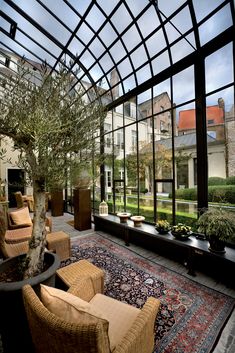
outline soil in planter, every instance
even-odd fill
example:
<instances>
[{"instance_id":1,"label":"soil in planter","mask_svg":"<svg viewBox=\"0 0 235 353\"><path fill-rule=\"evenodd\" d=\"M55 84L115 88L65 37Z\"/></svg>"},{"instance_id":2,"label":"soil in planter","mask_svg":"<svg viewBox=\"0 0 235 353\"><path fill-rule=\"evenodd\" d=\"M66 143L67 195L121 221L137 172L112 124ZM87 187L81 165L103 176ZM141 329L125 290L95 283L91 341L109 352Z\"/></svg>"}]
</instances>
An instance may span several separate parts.
<instances>
[{"instance_id":1,"label":"soil in planter","mask_svg":"<svg viewBox=\"0 0 235 353\"><path fill-rule=\"evenodd\" d=\"M13 267L11 267L0 274L0 282L6 282L6 283L22 281L24 278L23 279L24 267L24 263L25 259L19 259L18 262L17 266ZM48 264L44 264L43 272L47 270L49 266Z\"/></svg>"}]
</instances>

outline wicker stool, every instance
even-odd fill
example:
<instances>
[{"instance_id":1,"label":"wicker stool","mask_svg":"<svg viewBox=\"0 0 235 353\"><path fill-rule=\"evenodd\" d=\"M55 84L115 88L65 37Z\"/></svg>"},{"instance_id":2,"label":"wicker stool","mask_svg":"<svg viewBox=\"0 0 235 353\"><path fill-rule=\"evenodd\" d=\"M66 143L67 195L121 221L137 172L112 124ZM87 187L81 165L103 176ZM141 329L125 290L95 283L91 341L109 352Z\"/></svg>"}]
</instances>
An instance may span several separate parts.
<instances>
[{"instance_id":1,"label":"wicker stool","mask_svg":"<svg viewBox=\"0 0 235 353\"><path fill-rule=\"evenodd\" d=\"M104 271L94 265L88 261L83 259L77 262L71 264L59 269L56 271L57 277L58 282L61 284L61 280L66 287L66 289L70 287L73 282L77 280L80 276L88 276L92 277L95 289L95 293L103 293L104 291Z\"/></svg>"},{"instance_id":2,"label":"wicker stool","mask_svg":"<svg viewBox=\"0 0 235 353\"><path fill-rule=\"evenodd\" d=\"M71 249L70 238L66 233L62 231L57 231L59 232L54 232L47 234L46 238L47 242L47 246L48 250L52 250L52 251L56 252L57 255L59 255L61 261L65 260L69 258L70 258L71 253Z\"/></svg>"}]
</instances>

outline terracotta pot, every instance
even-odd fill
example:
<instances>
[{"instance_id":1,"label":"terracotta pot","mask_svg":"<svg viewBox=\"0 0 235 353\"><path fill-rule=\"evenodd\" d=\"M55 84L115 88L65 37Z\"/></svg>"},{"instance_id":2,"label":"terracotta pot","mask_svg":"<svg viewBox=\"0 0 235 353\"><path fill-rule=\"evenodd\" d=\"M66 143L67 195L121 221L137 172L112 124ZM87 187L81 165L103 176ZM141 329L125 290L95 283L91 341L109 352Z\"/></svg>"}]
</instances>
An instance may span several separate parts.
<instances>
[{"instance_id":1,"label":"terracotta pot","mask_svg":"<svg viewBox=\"0 0 235 353\"><path fill-rule=\"evenodd\" d=\"M0 319L0 332L2 340L3 350L4 353L11 353L21 351L29 353L34 352L25 312L22 295L22 287L26 284L30 284L38 293L41 283L51 286L55 286L55 274L60 265L60 261L58 255L48 252L45 253L44 261L47 265L47 270L35 277L20 281L14 282L0 282L0 310L1 314ZM6 260L0 263L0 273L18 265L19 259L25 257L25 255L20 255Z\"/></svg>"}]
</instances>

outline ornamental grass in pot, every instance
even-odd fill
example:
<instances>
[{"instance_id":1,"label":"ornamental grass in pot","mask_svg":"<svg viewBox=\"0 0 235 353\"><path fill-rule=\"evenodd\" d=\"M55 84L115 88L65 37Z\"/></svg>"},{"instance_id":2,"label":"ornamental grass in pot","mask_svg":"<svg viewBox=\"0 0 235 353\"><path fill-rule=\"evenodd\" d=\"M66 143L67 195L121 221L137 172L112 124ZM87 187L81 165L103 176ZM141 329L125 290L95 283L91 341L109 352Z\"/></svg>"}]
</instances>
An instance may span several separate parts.
<instances>
[{"instance_id":1,"label":"ornamental grass in pot","mask_svg":"<svg viewBox=\"0 0 235 353\"><path fill-rule=\"evenodd\" d=\"M228 241L235 241L235 216L233 212L230 212L221 208L211 208L204 211L197 221L198 231L205 234L206 238L209 242L209 250L216 253L225 253L225 246Z\"/></svg>"}]
</instances>

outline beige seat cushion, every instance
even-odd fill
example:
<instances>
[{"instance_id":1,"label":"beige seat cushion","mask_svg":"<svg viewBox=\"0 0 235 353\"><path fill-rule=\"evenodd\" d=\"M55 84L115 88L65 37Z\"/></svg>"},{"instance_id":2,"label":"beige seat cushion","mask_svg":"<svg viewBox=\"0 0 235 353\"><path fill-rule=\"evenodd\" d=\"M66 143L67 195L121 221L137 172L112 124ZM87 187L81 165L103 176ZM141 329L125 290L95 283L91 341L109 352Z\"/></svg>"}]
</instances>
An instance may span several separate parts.
<instances>
[{"instance_id":1,"label":"beige seat cushion","mask_svg":"<svg viewBox=\"0 0 235 353\"><path fill-rule=\"evenodd\" d=\"M33 225L32 224L32 220L30 216L29 211L27 207L23 207L23 208L18 209L14 211L10 212L10 216L14 224L18 225L23 224Z\"/></svg>"},{"instance_id":2,"label":"beige seat cushion","mask_svg":"<svg viewBox=\"0 0 235 353\"><path fill-rule=\"evenodd\" d=\"M101 311L104 316L109 322L109 331L108 331L110 343L111 353L115 348L119 344L126 333L130 328L138 315L141 311L141 310L125 303L119 301L107 296L100 294L96 294L89 303L99 311Z\"/></svg>"}]
</instances>

